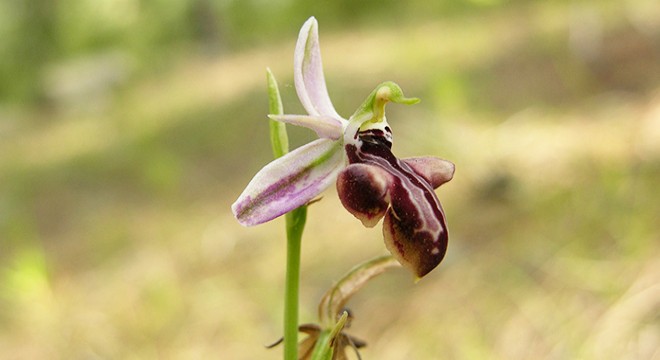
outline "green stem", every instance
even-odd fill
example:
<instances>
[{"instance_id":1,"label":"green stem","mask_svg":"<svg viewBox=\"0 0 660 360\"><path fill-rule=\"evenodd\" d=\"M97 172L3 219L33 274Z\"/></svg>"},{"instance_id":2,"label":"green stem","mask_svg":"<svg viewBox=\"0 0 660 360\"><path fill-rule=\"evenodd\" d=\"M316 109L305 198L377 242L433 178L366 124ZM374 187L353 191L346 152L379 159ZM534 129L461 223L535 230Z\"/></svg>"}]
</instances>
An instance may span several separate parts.
<instances>
[{"instance_id":1,"label":"green stem","mask_svg":"<svg viewBox=\"0 0 660 360\"><path fill-rule=\"evenodd\" d=\"M305 205L286 214L285 218L287 238L287 248L284 313L284 360L298 360L298 322L301 242L307 214L307 206ZM274 157L279 158L288 152L288 139L285 124L270 120L270 136ZM267 76L269 103L269 114L283 114L283 107L276 79L268 68Z\"/></svg>"},{"instance_id":2,"label":"green stem","mask_svg":"<svg viewBox=\"0 0 660 360\"><path fill-rule=\"evenodd\" d=\"M306 220L307 210L305 205L285 215L287 235L287 261L285 288L284 321L284 360L298 360L298 319L299 297L300 264L301 246L302 235Z\"/></svg>"}]
</instances>

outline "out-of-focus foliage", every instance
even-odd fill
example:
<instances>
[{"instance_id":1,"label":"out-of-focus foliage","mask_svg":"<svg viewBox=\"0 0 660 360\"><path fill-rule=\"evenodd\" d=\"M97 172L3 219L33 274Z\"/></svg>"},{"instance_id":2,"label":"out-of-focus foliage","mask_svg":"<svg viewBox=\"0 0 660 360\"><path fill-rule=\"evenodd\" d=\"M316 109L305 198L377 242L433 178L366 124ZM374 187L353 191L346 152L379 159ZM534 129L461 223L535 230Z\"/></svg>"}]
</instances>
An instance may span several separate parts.
<instances>
[{"instance_id":1,"label":"out-of-focus foliage","mask_svg":"<svg viewBox=\"0 0 660 360\"><path fill-rule=\"evenodd\" d=\"M417 0L403 2L394 0L330 1L319 4L302 0L121 0L107 1L85 0L67 0L55 1L41 0L25 1L10 0L0 3L0 80L0 99L32 103L42 98L49 65L77 57L108 51L119 51L130 57L142 71L148 71L181 51L197 51L201 47L206 52L215 53L262 45L295 32L299 26L293 19L303 19L312 14L317 14L327 29L347 29L364 26L382 26L387 22L398 25L432 18L436 13L448 18L469 12L478 12L497 6L502 0L442 1L432 2Z\"/></svg>"},{"instance_id":2,"label":"out-of-focus foliage","mask_svg":"<svg viewBox=\"0 0 660 360\"><path fill-rule=\"evenodd\" d=\"M449 218L450 246L446 262L416 285L405 272L388 272L360 291L348 304L356 315L349 333L369 343L361 352L364 359L527 358L645 359L658 357L660 345L660 233L657 223L660 206L660 11L657 0L583 1L312 1L0 0L0 356L11 358L178 358L279 359L281 353L261 347L281 336L284 234L281 220L248 229L239 226L228 209L252 175L271 159L266 112L265 69L268 65L279 78L286 112L301 113L291 77L293 47L300 25L311 15L318 17L328 89L340 114L348 116L380 81L393 80L423 102L413 107L388 107L388 119L394 132L394 152L401 157L431 153L456 162L456 178L437 191ZM385 252L380 231L365 229L343 209L332 189L311 207L303 245L302 322L316 322L316 303L337 278L357 263ZM290 128L292 148L313 137L307 130Z\"/></svg>"}]
</instances>

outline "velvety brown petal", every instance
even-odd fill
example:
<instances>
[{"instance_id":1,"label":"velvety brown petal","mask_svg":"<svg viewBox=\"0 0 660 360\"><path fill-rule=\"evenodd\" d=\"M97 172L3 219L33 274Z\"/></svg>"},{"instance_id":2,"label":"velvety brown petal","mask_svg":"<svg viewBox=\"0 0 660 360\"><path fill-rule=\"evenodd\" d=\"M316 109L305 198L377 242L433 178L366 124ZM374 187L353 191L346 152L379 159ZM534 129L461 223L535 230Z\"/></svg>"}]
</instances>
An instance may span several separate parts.
<instances>
[{"instance_id":1,"label":"velvety brown petal","mask_svg":"<svg viewBox=\"0 0 660 360\"><path fill-rule=\"evenodd\" d=\"M388 193L388 189L392 180L392 176L386 171L379 167L365 164L352 164L341 171L337 179L337 188L339 197L345 208L362 222L365 227L374 227L386 212L389 202Z\"/></svg>"}]
</instances>

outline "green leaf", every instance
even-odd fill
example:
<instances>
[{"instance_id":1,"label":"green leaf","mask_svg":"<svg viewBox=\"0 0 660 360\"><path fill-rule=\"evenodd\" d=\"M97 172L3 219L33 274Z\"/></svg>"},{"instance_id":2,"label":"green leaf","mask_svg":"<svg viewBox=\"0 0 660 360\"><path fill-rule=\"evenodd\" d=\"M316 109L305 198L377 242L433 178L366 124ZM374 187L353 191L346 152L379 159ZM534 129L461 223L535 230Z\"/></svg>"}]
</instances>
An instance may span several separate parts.
<instances>
[{"instance_id":1,"label":"green leaf","mask_svg":"<svg viewBox=\"0 0 660 360\"><path fill-rule=\"evenodd\" d=\"M332 328L324 330L320 334L310 360L333 360L334 350L343 351L343 349L336 349L336 345L338 344L337 339L340 336L348 318L348 314L345 310L342 315Z\"/></svg>"},{"instance_id":2,"label":"green leaf","mask_svg":"<svg viewBox=\"0 0 660 360\"><path fill-rule=\"evenodd\" d=\"M361 289L369 280L382 273L389 268L401 266L391 255L385 255L373 259L356 266L347 273L329 290L324 295L319 305L319 318L322 324L333 324L336 317L345 306L351 296Z\"/></svg>"},{"instance_id":3,"label":"green leaf","mask_svg":"<svg viewBox=\"0 0 660 360\"><path fill-rule=\"evenodd\" d=\"M274 156L278 158L289 152L289 148L288 137L285 124L281 122L270 120L270 136L271 144ZM277 82L270 69L267 69L267 75L269 106L269 114L274 115L283 115L283 107Z\"/></svg>"}]
</instances>

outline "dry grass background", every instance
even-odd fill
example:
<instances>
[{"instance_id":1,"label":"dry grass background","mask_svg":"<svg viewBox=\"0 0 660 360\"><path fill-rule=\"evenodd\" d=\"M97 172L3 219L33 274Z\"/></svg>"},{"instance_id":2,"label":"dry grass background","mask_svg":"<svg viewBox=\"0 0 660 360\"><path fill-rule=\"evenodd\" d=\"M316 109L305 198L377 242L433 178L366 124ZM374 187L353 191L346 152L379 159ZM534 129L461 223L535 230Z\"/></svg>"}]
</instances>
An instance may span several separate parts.
<instances>
[{"instance_id":1,"label":"dry grass background","mask_svg":"<svg viewBox=\"0 0 660 360\"><path fill-rule=\"evenodd\" d=\"M378 82L390 79L399 83L408 95L422 97L422 103L411 107L390 106L388 116L395 133L395 152L402 157L434 153L457 163L455 180L438 190L450 223L450 247L446 262L416 285L402 269L388 272L367 286L349 303L356 317L350 332L369 343L361 355L366 359L660 359L660 191L660 28L628 3L595 2L576 9L567 4L538 3L453 20L425 22L400 28L347 30L325 33L321 22L321 41L330 92L340 113L348 116ZM228 208L254 172L270 160L266 121L265 66L271 67L281 83L287 111L300 112L291 79L291 59L295 34L286 42L213 59L185 58L168 73L131 84L105 111L23 112L6 117L0 144L0 211L3 215L3 250L0 257L0 354L6 359L209 359L278 359L281 351L262 348L281 335L285 245L282 220L247 229L237 225ZM337 277L359 262L385 252L379 228L365 230L339 203L332 188L311 208L303 245L301 321L315 322L316 302ZM580 30L584 12L598 17L597 29ZM303 130L291 129L294 143L300 144L313 137ZM574 38L585 33L599 45L595 51ZM659 7L645 4L652 15Z\"/></svg>"}]
</instances>

